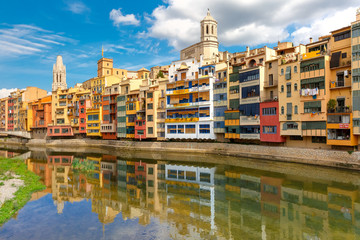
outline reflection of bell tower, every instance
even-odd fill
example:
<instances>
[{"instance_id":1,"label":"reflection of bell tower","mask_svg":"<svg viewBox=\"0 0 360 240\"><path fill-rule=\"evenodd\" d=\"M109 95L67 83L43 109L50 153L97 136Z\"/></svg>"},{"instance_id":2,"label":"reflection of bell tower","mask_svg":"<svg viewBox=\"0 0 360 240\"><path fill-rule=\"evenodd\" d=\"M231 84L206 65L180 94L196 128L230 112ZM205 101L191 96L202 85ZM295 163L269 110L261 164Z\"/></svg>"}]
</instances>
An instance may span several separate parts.
<instances>
[{"instance_id":1,"label":"reflection of bell tower","mask_svg":"<svg viewBox=\"0 0 360 240\"><path fill-rule=\"evenodd\" d=\"M208 8L207 16L201 21L201 42L206 41L218 41L217 36L217 21L211 16L210 11Z\"/></svg>"},{"instance_id":2,"label":"reflection of bell tower","mask_svg":"<svg viewBox=\"0 0 360 240\"><path fill-rule=\"evenodd\" d=\"M53 78L52 91L56 91L59 88L63 90L67 89L66 78L66 68L63 64L62 56L58 55L57 58L56 62L53 66Z\"/></svg>"}]
</instances>

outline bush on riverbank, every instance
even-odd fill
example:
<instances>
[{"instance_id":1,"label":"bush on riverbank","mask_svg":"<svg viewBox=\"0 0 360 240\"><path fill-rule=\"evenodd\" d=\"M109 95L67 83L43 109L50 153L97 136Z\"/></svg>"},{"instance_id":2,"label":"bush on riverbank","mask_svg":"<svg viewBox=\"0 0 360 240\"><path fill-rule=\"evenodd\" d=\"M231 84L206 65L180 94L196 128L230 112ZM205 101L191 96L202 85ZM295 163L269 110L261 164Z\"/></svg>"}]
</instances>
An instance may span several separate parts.
<instances>
[{"instance_id":1,"label":"bush on riverbank","mask_svg":"<svg viewBox=\"0 0 360 240\"><path fill-rule=\"evenodd\" d=\"M8 200L1 206L0 211L0 225L6 221L12 216L27 203L30 198L32 193L41 190L46 187L39 181L41 179L36 174L28 170L26 165L23 160L17 159L10 159L0 158L0 180L4 181L12 177L7 173L11 172L13 176L18 174L19 178L24 181L24 185L19 188L12 199Z\"/></svg>"}]
</instances>

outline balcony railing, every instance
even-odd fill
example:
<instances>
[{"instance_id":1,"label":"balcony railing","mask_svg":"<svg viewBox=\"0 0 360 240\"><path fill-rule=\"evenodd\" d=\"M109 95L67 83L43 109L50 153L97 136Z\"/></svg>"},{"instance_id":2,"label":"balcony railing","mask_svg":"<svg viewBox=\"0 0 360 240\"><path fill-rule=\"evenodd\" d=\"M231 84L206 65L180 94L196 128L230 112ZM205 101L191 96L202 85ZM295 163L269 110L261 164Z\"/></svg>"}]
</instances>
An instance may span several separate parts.
<instances>
[{"instance_id":1,"label":"balcony railing","mask_svg":"<svg viewBox=\"0 0 360 240\"><path fill-rule=\"evenodd\" d=\"M349 107L337 107L334 109L328 109L328 113L351 113L352 111L352 110L351 106L347 106Z\"/></svg>"},{"instance_id":2,"label":"balcony railing","mask_svg":"<svg viewBox=\"0 0 360 240\"><path fill-rule=\"evenodd\" d=\"M264 82L264 88L267 88L274 87L278 86L278 81L276 80L272 81L268 81Z\"/></svg>"},{"instance_id":3,"label":"balcony railing","mask_svg":"<svg viewBox=\"0 0 360 240\"><path fill-rule=\"evenodd\" d=\"M330 83L330 87L331 89L336 88L342 88L351 87L351 79L347 80L341 81L331 81Z\"/></svg>"}]
</instances>

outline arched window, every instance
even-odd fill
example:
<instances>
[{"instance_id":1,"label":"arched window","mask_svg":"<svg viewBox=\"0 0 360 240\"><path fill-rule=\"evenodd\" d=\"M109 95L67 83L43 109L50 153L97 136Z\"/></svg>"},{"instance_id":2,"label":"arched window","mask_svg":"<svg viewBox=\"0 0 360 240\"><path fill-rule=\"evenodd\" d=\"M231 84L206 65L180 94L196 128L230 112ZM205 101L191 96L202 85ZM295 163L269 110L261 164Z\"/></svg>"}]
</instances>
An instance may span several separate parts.
<instances>
[{"instance_id":1,"label":"arched window","mask_svg":"<svg viewBox=\"0 0 360 240\"><path fill-rule=\"evenodd\" d=\"M297 91L297 83L295 83L294 86L294 91Z\"/></svg>"},{"instance_id":2,"label":"arched window","mask_svg":"<svg viewBox=\"0 0 360 240\"><path fill-rule=\"evenodd\" d=\"M281 110L281 114L284 114L284 107L282 105Z\"/></svg>"},{"instance_id":3,"label":"arched window","mask_svg":"<svg viewBox=\"0 0 360 240\"><path fill-rule=\"evenodd\" d=\"M210 26L206 25L206 34L209 34L209 27Z\"/></svg>"},{"instance_id":4,"label":"arched window","mask_svg":"<svg viewBox=\"0 0 360 240\"><path fill-rule=\"evenodd\" d=\"M285 74L284 73L284 69L281 69L281 75Z\"/></svg>"}]
</instances>

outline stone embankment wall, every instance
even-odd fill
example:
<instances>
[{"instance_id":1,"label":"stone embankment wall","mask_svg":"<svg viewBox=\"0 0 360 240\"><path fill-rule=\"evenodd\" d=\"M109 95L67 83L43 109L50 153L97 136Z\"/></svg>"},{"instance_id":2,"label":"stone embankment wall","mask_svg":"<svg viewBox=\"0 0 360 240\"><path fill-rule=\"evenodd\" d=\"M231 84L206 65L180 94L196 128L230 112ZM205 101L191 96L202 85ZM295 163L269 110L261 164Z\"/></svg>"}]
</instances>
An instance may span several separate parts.
<instances>
[{"instance_id":1,"label":"stone embankment wall","mask_svg":"<svg viewBox=\"0 0 360 240\"><path fill-rule=\"evenodd\" d=\"M315 149L294 148L286 147L279 147L252 145L248 145L221 143L182 142L150 142L144 141L140 142L136 141L99 140L84 139L58 140L46 140L32 139L25 145L35 147L45 147L52 148L64 147L68 148L87 147L93 148L106 147L110 147L119 150L155 151L162 152L197 153L216 154L220 155L267 159L268 160L288 162L308 164L316 165L360 170L360 152L356 152L350 153L346 151L342 151Z\"/></svg>"}]
</instances>

